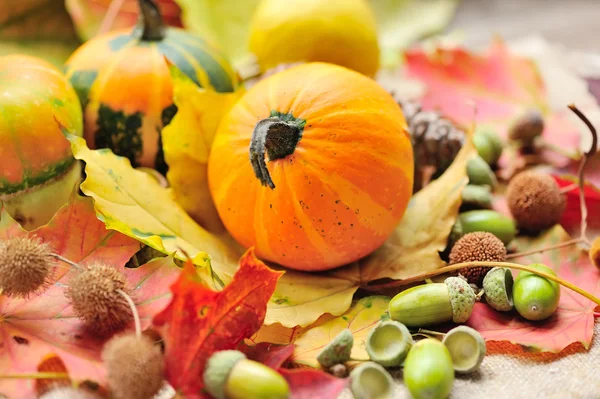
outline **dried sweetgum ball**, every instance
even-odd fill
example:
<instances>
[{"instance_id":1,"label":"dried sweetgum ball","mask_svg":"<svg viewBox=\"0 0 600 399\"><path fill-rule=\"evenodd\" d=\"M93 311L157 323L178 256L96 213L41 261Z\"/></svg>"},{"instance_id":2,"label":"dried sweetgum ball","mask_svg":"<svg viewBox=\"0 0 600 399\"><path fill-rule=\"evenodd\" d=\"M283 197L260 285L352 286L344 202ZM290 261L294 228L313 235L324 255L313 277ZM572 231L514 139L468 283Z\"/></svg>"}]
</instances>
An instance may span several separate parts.
<instances>
[{"instance_id":1,"label":"dried sweetgum ball","mask_svg":"<svg viewBox=\"0 0 600 399\"><path fill-rule=\"evenodd\" d=\"M561 218L566 206L566 197L560 192L560 188L554 179L549 175L532 171L525 171L515 176L509 183L506 194L507 201L510 211L520 228L527 231L534 232L540 231L550 227L558 223Z\"/></svg>"},{"instance_id":2,"label":"dried sweetgum ball","mask_svg":"<svg viewBox=\"0 0 600 399\"><path fill-rule=\"evenodd\" d=\"M89 330L101 336L108 336L125 328L133 319L132 312L127 301L121 292L132 297L132 292L124 275L113 267L103 264L93 264L71 278L65 294L70 301L76 314L84 323Z\"/></svg>"},{"instance_id":3,"label":"dried sweetgum ball","mask_svg":"<svg viewBox=\"0 0 600 399\"><path fill-rule=\"evenodd\" d=\"M456 242L451 251L449 257L450 264L454 264L466 262L475 262L479 261L494 262L502 262L506 260L507 251L505 246L502 241L493 234L486 232L473 232L465 235ZM482 266L480 267L465 268L460 270L460 274L467 278L468 282L480 286L483 279L490 268Z\"/></svg>"},{"instance_id":4,"label":"dried sweetgum ball","mask_svg":"<svg viewBox=\"0 0 600 399\"><path fill-rule=\"evenodd\" d=\"M144 399L153 398L163 385L164 373L164 359L159 346L154 343L151 339L144 335L138 337L133 334L126 334L112 338L105 346L102 352L102 357L108 372L107 380L114 399Z\"/></svg>"},{"instance_id":5,"label":"dried sweetgum ball","mask_svg":"<svg viewBox=\"0 0 600 399\"><path fill-rule=\"evenodd\" d=\"M0 242L0 289L3 295L18 297L25 297L42 289L47 281L52 269L52 263L54 259L51 255L50 247L37 238L23 237L15 237Z\"/></svg>"}]
</instances>

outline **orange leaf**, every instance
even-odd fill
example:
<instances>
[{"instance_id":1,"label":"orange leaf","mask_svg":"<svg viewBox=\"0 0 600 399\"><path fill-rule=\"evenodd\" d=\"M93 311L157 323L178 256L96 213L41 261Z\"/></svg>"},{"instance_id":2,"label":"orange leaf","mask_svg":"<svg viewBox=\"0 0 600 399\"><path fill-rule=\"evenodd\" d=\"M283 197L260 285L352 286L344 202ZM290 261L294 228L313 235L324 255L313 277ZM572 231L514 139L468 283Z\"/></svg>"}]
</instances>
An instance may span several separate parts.
<instances>
[{"instance_id":1,"label":"orange leaf","mask_svg":"<svg viewBox=\"0 0 600 399\"><path fill-rule=\"evenodd\" d=\"M220 292L212 291L203 285L191 261L187 262L181 276L172 286L173 297L166 309L154 318L154 323L159 326L166 326L164 336L166 347L166 378L173 387L188 398L197 398L204 397L202 375L207 360L216 351L236 348L243 339L251 337L262 325L265 317L267 304L275 289L278 280L283 273L271 270L262 262L255 257L254 252L251 248L240 260L240 266L231 283Z\"/></svg>"},{"instance_id":2,"label":"orange leaf","mask_svg":"<svg viewBox=\"0 0 600 399\"><path fill-rule=\"evenodd\" d=\"M573 343L580 342L585 348L589 347L593 337L595 303L561 286L561 296L558 309L549 319L541 322L530 322L522 318L514 311L506 313L497 312L483 303L477 303L467 324L476 329L489 341L507 341L527 347L532 351L558 352ZM550 267L562 278L597 296L600 294L600 272L591 264L587 252L575 246L569 247L516 259L516 262L521 264L542 263ZM534 238L521 237L516 240L520 251L541 248L571 239L559 225Z\"/></svg>"},{"instance_id":3,"label":"orange leaf","mask_svg":"<svg viewBox=\"0 0 600 399\"><path fill-rule=\"evenodd\" d=\"M27 299L13 298L0 295L0 369L1 393L13 399L37 397L33 380L22 378L1 378L8 375L13 376L31 375L35 379L38 366L47 356L55 356L59 358L74 381L90 380L100 384L104 383L105 371L99 356L104 342L97 338L85 328L76 316L64 294L64 289L69 283L69 278L76 272L66 265L57 262L50 286L40 294ZM47 225L31 232L25 232L5 211L0 216L0 240L20 236L36 236L50 245L54 252L80 264L102 262L111 265L124 273L134 290L134 298L144 326L148 326L154 315L166 305L170 298L167 288L180 273L170 258L160 258L136 269L125 269L124 265L140 247L139 242L117 232L106 230L103 223L97 219L91 199L73 195L69 204L63 207Z\"/></svg>"}]
</instances>

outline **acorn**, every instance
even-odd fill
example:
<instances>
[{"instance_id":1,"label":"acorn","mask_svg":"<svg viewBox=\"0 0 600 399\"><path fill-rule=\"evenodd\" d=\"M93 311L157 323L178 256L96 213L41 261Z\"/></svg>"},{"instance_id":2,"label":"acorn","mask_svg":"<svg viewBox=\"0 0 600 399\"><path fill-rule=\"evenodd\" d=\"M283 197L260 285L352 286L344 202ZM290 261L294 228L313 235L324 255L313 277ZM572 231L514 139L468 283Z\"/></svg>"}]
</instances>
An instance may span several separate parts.
<instances>
[{"instance_id":1,"label":"acorn","mask_svg":"<svg viewBox=\"0 0 600 399\"><path fill-rule=\"evenodd\" d=\"M491 189L489 186L482 186L470 184L463 189L462 194L462 200L461 209L492 209L492 201L493 199Z\"/></svg>"},{"instance_id":2,"label":"acorn","mask_svg":"<svg viewBox=\"0 0 600 399\"><path fill-rule=\"evenodd\" d=\"M467 326L459 326L452 329L444 335L442 342L448 349L452 358L453 367L457 373L466 374L472 373L478 370L486 354L486 344L481 334L472 328Z\"/></svg>"},{"instance_id":3,"label":"acorn","mask_svg":"<svg viewBox=\"0 0 600 399\"><path fill-rule=\"evenodd\" d=\"M389 302L388 311L391 318L409 327L423 327L452 321L456 323L463 323L470 317L475 301L475 293L466 281L458 277L449 277L442 283L431 283L413 287L399 293Z\"/></svg>"},{"instance_id":4,"label":"acorn","mask_svg":"<svg viewBox=\"0 0 600 399\"><path fill-rule=\"evenodd\" d=\"M512 310L514 306L513 299L513 287L514 283L512 274L509 269L495 267L488 272L483 280L483 287L486 303L497 311L508 311Z\"/></svg>"},{"instance_id":5,"label":"acorn","mask_svg":"<svg viewBox=\"0 0 600 399\"><path fill-rule=\"evenodd\" d=\"M343 363L349 360L351 356L352 346L353 348L354 338L352 332L348 329L344 329L334 337L332 341L325 346L317 356L318 362L325 368L330 368L337 364Z\"/></svg>"},{"instance_id":6,"label":"acorn","mask_svg":"<svg viewBox=\"0 0 600 399\"><path fill-rule=\"evenodd\" d=\"M50 276L54 259L51 255L51 249L47 244L42 242L39 238L23 236L24 237L14 237L0 242L0 292L4 295L15 297L26 297L39 291L46 285Z\"/></svg>"},{"instance_id":7,"label":"acorn","mask_svg":"<svg viewBox=\"0 0 600 399\"><path fill-rule=\"evenodd\" d=\"M513 297L514 305L518 313L527 320L537 321L546 319L552 315L558 307L560 296L560 286L555 282L529 272L521 271L517 276L514 282L513 291ZM556 273L550 268L542 264L533 264L528 266L540 271L556 276Z\"/></svg>"},{"instance_id":8,"label":"acorn","mask_svg":"<svg viewBox=\"0 0 600 399\"><path fill-rule=\"evenodd\" d=\"M467 166L467 175L469 179L469 183L475 185L486 185L491 187L495 187L497 183L497 179L494 173L491 169L487 162L479 156L478 156L468 161Z\"/></svg>"},{"instance_id":9,"label":"acorn","mask_svg":"<svg viewBox=\"0 0 600 399\"><path fill-rule=\"evenodd\" d=\"M496 164L502 154L504 145L502 141L496 132L490 129L481 129L476 131L473 137L473 142L480 157L486 161L491 166Z\"/></svg>"},{"instance_id":10,"label":"acorn","mask_svg":"<svg viewBox=\"0 0 600 399\"><path fill-rule=\"evenodd\" d=\"M146 399L151 398L159 392L163 385L164 375L164 361L160 346L155 344L149 337L143 335L139 337L134 334L125 334L113 338L105 344L102 353L102 357L107 369L107 381L112 393L112 397L116 399Z\"/></svg>"},{"instance_id":11,"label":"acorn","mask_svg":"<svg viewBox=\"0 0 600 399\"><path fill-rule=\"evenodd\" d=\"M396 367L402 364L414 342L411 334L405 325L396 321L389 320L378 323L369 333L366 342L366 348L371 360L385 367Z\"/></svg>"},{"instance_id":12,"label":"acorn","mask_svg":"<svg viewBox=\"0 0 600 399\"><path fill-rule=\"evenodd\" d=\"M493 262L502 262L506 260L507 252L506 248L502 241L493 234L486 232L473 232L465 235L454 244L449 256L449 263L454 264L466 262L476 262L480 261ZM480 266L482 267L463 268L458 272L466 278L468 282L480 286L486 274L491 268Z\"/></svg>"},{"instance_id":13,"label":"acorn","mask_svg":"<svg viewBox=\"0 0 600 399\"><path fill-rule=\"evenodd\" d=\"M410 351L404 363L403 380L410 393L414 399L443 399L448 397L451 391L455 376L452 358L448 348L442 343L435 339L428 338L417 342Z\"/></svg>"},{"instance_id":14,"label":"acorn","mask_svg":"<svg viewBox=\"0 0 600 399\"><path fill-rule=\"evenodd\" d=\"M287 399L290 394L289 386L287 382L281 375L271 368L252 360L247 359L242 352L235 350L225 350L214 353L208 360L203 376L205 388L214 399Z\"/></svg>"},{"instance_id":15,"label":"acorn","mask_svg":"<svg viewBox=\"0 0 600 399\"><path fill-rule=\"evenodd\" d=\"M528 231L537 232L553 226L559 222L566 207L566 197L560 192L560 188L554 179L549 175L533 171L526 171L520 173L510 180L506 193L507 203L511 213L520 228Z\"/></svg>"},{"instance_id":16,"label":"acorn","mask_svg":"<svg viewBox=\"0 0 600 399\"><path fill-rule=\"evenodd\" d=\"M128 303L119 290L132 297L134 292L129 286L125 276L115 268L104 264L97 263L89 266L70 279L65 295L72 304L74 312L83 322L89 330L101 336L109 336L123 329L134 319Z\"/></svg>"},{"instance_id":17,"label":"acorn","mask_svg":"<svg viewBox=\"0 0 600 399\"><path fill-rule=\"evenodd\" d=\"M509 129L508 136L510 140L519 141L526 145L530 145L534 139L542 134L544 129L544 121L543 116L539 110L529 110L519 117L512 125Z\"/></svg>"},{"instance_id":18,"label":"acorn","mask_svg":"<svg viewBox=\"0 0 600 399\"><path fill-rule=\"evenodd\" d=\"M390 374L380 365L374 362L364 362L355 368L350 375L351 380L350 385L351 391L355 399L389 399L393 398L393 391L394 381Z\"/></svg>"},{"instance_id":19,"label":"acorn","mask_svg":"<svg viewBox=\"0 0 600 399\"><path fill-rule=\"evenodd\" d=\"M492 210L473 210L459 214L459 219L463 229L463 234L474 232L488 232L493 234L501 240L506 246L513 240L516 235L516 227L514 222L512 219Z\"/></svg>"},{"instance_id":20,"label":"acorn","mask_svg":"<svg viewBox=\"0 0 600 399\"><path fill-rule=\"evenodd\" d=\"M592 243L591 248L589 252L590 262L598 268L600 268L600 237L599 235Z\"/></svg>"}]
</instances>

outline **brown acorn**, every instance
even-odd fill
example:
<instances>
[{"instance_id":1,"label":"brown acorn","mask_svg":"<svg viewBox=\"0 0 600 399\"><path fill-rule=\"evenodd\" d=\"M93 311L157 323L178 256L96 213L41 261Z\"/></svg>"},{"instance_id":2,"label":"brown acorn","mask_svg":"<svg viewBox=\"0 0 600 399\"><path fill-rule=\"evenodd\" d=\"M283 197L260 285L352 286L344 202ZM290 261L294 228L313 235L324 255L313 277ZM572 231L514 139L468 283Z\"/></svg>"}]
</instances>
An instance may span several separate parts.
<instances>
[{"instance_id":1,"label":"brown acorn","mask_svg":"<svg viewBox=\"0 0 600 399\"><path fill-rule=\"evenodd\" d=\"M133 292L129 287L125 276L115 268L104 264L94 264L87 267L84 271L80 272L70 279L68 287L65 292L66 297L70 300L76 315L81 319L89 330L101 336L109 336L122 330L134 319L127 301L119 290L132 297Z\"/></svg>"},{"instance_id":2,"label":"brown acorn","mask_svg":"<svg viewBox=\"0 0 600 399\"><path fill-rule=\"evenodd\" d=\"M138 337L134 334L124 334L113 338L105 344L102 354L102 358L106 366L108 374L107 376L108 384L115 399L144 399L153 398L159 391L164 383L164 359L159 346L154 343L151 339L144 335Z\"/></svg>"},{"instance_id":3,"label":"brown acorn","mask_svg":"<svg viewBox=\"0 0 600 399\"><path fill-rule=\"evenodd\" d=\"M544 129L544 124L543 115L537 110L529 110L515 121L515 123L510 127L508 135L509 139L521 141L528 146L537 137L541 135Z\"/></svg>"},{"instance_id":4,"label":"brown acorn","mask_svg":"<svg viewBox=\"0 0 600 399\"><path fill-rule=\"evenodd\" d=\"M449 256L450 264L454 264L466 262L488 261L491 262L502 262L506 260L507 251L505 246L502 241L493 234L486 232L473 232L465 235L456 242L451 251ZM483 279L490 268L482 266L462 269L458 272L465 277L469 283L481 286Z\"/></svg>"},{"instance_id":5,"label":"brown acorn","mask_svg":"<svg viewBox=\"0 0 600 399\"><path fill-rule=\"evenodd\" d=\"M554 179L549 175L533 171L525 171L513 177L509 183L506 193L507 202L511 213L516 221L519 228L528 231L537 232L543 230L552 226L559 222L566 207L566 197L560 192L560 188Z\"/></svg>"},{"instance_id":6,"label":"brown acorn","mask_svg":"<svg viewBox=\"0 0 600 399\"><path fill-rule=\"evenodd\" d=\"M39 291L45 286L50 276L54 259L51 255L50 247L38 238L22 237L16 237L0 242L0 290L3 295L18 297L26 297Z\"/></svg>"}]
</instances>

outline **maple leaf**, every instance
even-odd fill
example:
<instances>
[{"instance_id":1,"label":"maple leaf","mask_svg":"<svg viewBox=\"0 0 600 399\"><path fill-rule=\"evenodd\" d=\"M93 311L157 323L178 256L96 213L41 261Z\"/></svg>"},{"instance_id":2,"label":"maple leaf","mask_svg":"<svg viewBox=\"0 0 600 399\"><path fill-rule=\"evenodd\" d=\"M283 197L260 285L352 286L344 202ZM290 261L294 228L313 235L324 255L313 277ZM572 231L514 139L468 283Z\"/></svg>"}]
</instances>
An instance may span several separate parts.
<instances>
[{"instance_id":1,"label":"maple leaf","mask_svg":"<svg viewBox=\"0 0 600 399\"><path fill-rule=\"evenodd\" d=\"M540 322L532 322L524 320L514 310L507 313L497 312L483 303L477 303L467 324L478 330L487 341L506 341L524 346L531 351L559 352L572 343L579 342L588 349L593 337L595 303L561 286L561 297L557 311L547 320ZM600 292L600 272L591 264L587 252L575 246L570 246L559 249L516 259L517 263L525 264L542 263L552 268L558 276L597 296ZM570 236L558 225L544 232L538 237L517 237L518 250L527 250L544 247L570 240Z\"/></svg>"},{"instance_id":2,"label":"maple leaf","mask_svg":"<svg viewBox=\"0 0 600 399\"><path fill-rule=\"evenodd\" d=\"M104 342L88 331L74 314L64 292L74 271L61 263L57 263L50 286L40 294L27 299L9 297L0 295L0 369L1 393L13 399L34 397L35 382L27 379L7 379L2 377L27 374L35 376L39 363L49 356L57 356L64 363L69 375L74 381L91 380L99 384L104 383L105 371L99 356ZM163 308L170 299L167 287L181 273L170 258L160 258L136 269L125 269L124 265L140 247L140 243L118 232L107 230L102 222L97 219L92 200L74 194L69 203L62 208L48 224L30 232L24 231L4 210L0 220L0 240L20 236L36 236L49 245L55 253L80 264L89 264L100 262L113 266L124 273L132 287L137 308L144 327L149 325L154 314Z\"/></svg>"},{"instance_id":3,"label":"maple leaf","mask_svg":"<svg viewBox=\"0 0 600 399\"><path fill-rule=\"evenodd\" d=\"M179 279L171 287L174 296L168 306L153 319L156 326L165 326L163 335L166 346L166 378L173 387L188 398L200 398L204 396L202 389L204 384L201 377L208 358L216 351L236 348L243 339L251 337L263 325L267 304L275 289L278 279L284 274L270 269L254 256L254 252L251 248L241 257L239 269L230 283L220 292L213 291L205 287L191 261L187 261Z\"/></svg>"},{"instance_id":4,"label":"maple leaf","mask_svg":"<svg viewBox=\"0 0 600 399\"><path fill-rule=\"evenodd\" d=\"M485 55L472 53L462 48L438 48L430 54L421 49L411 50L405 53L407 74L424 82L428 90L421 100L424 108L438 111L465 129L472 125L474 116L473 105L477 106L477 127L487 127L495 129L501 137L506 138L509 128L516 119L530 109L536 109L543 113L545 121L545 128L542 136L549 145L564 149L579 148L580 132L566 117L568 111L566 107L558 112L553 112L549 106L544 84L534 62L511 54L501 40L496 40ZM559 156L550 151L543 151L541 155L548 162L561 167L566 166L570 161L569 157ZM513 151L513 156L518 157Z\"/></svg>"},{"instance_id":5,"label":"maple leaf","mask_svg":"<svg viewBox=\"0 0 600 399\"><path fill-rule=\"evenodd\" d=\"M580 235L581 221L581 211L579 193L579 187L566 192L567 204L560 222L564 229L572 236L577 237ZM592 184L585 183L584 190L584 194L588 212L587 223L587 235L592 238L600 235L600 188ZM578 179L574 176L553 176L560 187L566 187L578 182ZM596 172L590 165L589 170Z\"/></svg>"}]
</instances>

